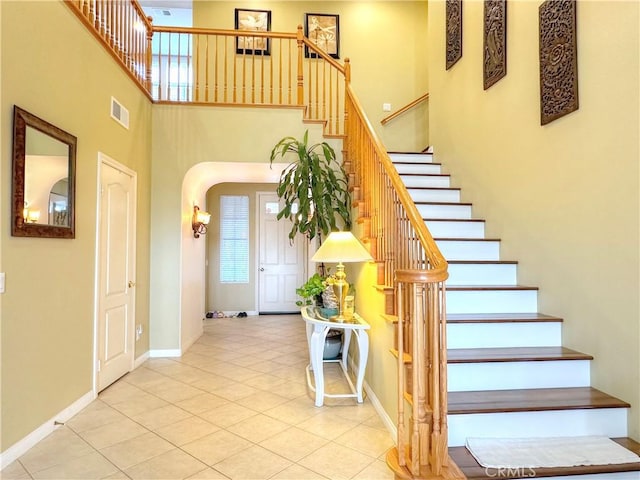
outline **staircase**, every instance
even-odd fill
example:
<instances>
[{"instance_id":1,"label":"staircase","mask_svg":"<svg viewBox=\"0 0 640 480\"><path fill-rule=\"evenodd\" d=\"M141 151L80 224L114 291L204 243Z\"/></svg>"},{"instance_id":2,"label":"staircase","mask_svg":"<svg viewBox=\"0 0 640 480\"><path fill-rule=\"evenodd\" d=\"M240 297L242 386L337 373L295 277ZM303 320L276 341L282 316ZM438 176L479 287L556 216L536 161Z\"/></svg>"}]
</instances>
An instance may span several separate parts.
<instances>
[{"instance_id":1,"label":"staircase","mask_svg":"<svg viewBox=\"0 0 640 480\"><path fill-rule=\"evenodd\" d=\"M439 248L449 263L450 276L447 282L448 386L449 396L449 455L469 479L516 478L532 477L531 471L489 471L479 465L464 446L467 437L535 437L605 435L640 455L640 444L626 437L628 403L590 387L590 355L562 347L562 319L537 312L537 288L517 284L517 261L500 259L500 239L485 238L485 220L472 218L472 204L461 202L460 189L451 187L449 175L442 173L441 165L433 162L432 154L391 153L390 157ZM536 477L559 478L580 475L595 479L640 480L640 463L634 464L544 469L535 469Z\"/></svg>"}]
</instances>

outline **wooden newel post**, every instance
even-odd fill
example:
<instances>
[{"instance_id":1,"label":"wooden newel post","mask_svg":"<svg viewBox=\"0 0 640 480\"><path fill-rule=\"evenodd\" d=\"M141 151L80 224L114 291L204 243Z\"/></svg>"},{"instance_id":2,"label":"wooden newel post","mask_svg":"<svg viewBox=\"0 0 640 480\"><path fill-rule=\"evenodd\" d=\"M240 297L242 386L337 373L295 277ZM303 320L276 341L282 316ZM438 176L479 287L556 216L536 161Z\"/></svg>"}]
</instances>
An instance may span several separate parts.
<instances>
[{"instance_id":1,"label":"wooden newel post","mask_svg":"<svg viewBox=\"0 0 640 480\"><path fill-rule=\"evenodd\" d=\"M297 30L297 44L298 48L297 65L297 105L304 105L303 68L303 37L304 39L303 29L302 25L298 25Z\"/></svg>"}]
</instances>

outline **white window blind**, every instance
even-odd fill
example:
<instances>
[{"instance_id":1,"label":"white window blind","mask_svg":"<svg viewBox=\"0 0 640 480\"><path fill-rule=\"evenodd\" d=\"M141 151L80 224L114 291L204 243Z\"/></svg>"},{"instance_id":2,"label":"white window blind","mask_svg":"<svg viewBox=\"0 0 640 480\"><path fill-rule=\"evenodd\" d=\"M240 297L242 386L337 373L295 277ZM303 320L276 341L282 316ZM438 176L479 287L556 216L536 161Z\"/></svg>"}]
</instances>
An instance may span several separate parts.
<instances>
[{"instance_id":1,"label":"white window blind","mask_svg":"<svg viewBox=\"0 0 640 480\"><path fill-rule=\"evenodd\" d=\"M220 218L221 226L220 279L221 283L249 283L249 196L232 196L222 195L220 203L221 207Z\"/></svg>"}]
</instances>

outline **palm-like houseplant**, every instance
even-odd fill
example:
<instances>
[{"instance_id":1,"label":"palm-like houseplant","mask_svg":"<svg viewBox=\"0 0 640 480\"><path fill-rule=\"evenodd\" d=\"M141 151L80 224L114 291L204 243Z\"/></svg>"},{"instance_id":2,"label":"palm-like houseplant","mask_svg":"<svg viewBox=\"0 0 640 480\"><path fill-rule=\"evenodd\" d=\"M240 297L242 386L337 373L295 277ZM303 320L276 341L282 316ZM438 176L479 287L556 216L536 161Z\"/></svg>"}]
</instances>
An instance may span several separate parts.
<instances>
[{"instance_id":1,"label":"palm-like houseplant","mask_svg":"<svg viewBox=\"0 0 640 480\"><path fill-rule=\"evenodd\" d=\"M346 172L336 158L335 152L331 146L325 142L308 145L308 130L301 141L293 137L285 137L276 144L271 153L270 160L271 166L276 158L280 157L284 160L293 157L291 163L282 171L276 193L285 202L276 219L288 218L292 223L292 227L288 237L292 240L298 232L311 239L320 234L327 235L338 228L337 220L341 219L345 230L351 229L351 209Z\"/></svg>"}]
</instances>

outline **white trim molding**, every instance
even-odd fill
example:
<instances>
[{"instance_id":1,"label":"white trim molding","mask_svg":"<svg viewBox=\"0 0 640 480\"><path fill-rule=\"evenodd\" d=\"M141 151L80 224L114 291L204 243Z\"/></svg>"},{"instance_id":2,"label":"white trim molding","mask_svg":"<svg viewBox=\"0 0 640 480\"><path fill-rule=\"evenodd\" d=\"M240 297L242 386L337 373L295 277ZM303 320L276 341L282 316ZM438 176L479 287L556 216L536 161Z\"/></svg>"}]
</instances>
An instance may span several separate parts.
<instances>
[{"instance_id":1,"label":"white trim molding","mask_svg":"<svg viewBox=\"0 0 640 480\"><path fill-rule=\"evenodd\" d=\"M73 403L54 416L3 452L0 453L0 470L5 468L24 454L56 429L78 413L92 402L97 396L92 389Z\"/></svg>"},{"instance_id":2,"label":"white trim molding","mask_svg":"<svg viewBox=\"0 0 640 480\"><path fill-rule=\"evenodd\" d=\"M182 353L180 349L153 349L148 352L149 358L175 357L181 357Z\"/></svg>"}]
</instances>

